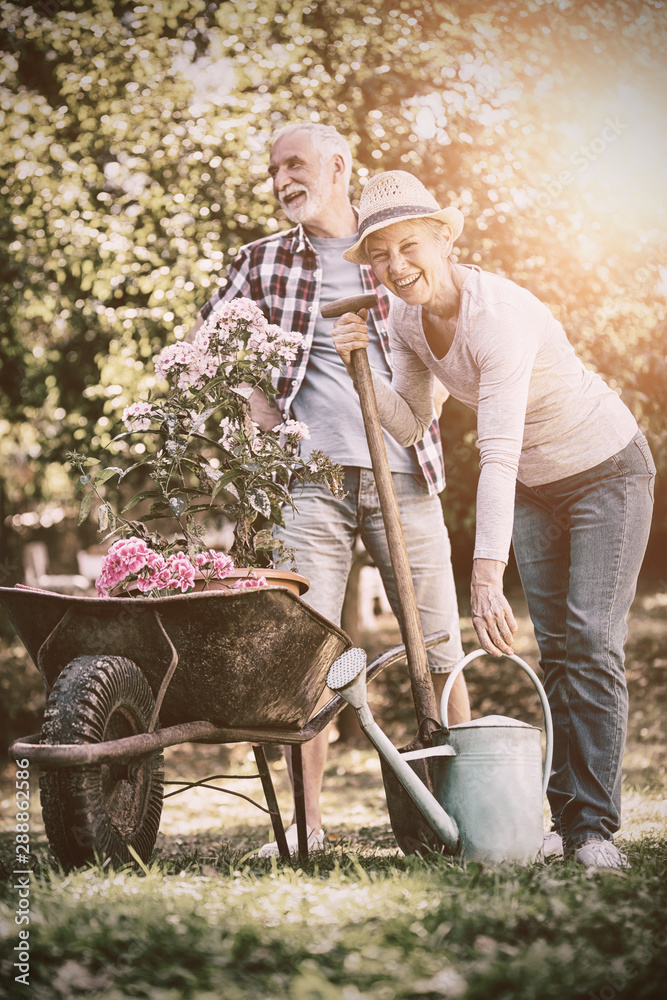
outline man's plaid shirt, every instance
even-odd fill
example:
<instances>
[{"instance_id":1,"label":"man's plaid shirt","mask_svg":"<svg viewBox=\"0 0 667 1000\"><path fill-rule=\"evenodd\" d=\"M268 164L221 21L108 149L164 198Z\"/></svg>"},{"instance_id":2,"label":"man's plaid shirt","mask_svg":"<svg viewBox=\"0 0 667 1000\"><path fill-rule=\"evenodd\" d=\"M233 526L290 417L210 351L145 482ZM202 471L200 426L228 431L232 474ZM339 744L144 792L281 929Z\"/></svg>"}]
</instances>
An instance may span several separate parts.
<instances>
[{"instance_id":1,"label":"man's plaid shirt","mask_svg":"<svg viewBox=\"0 0 667 1000\"><path fill-rule=\"evenodd\" d=\"M205 320L219 303L241 296L249 298L261 308L269 322L287 330L299 332L305 337L305 342L295 361L284 368L276 382L277 394L276 401L283 412L287 414L305 376L319 307L322 273L318 255L300 225L293 229L266 237L240 248L228 271L226 281L200 311ZM439 493L445 487L444 468L438 423L435 419L423 439L414 446L431 495ZM377 280L369 267L360 266L364 291L378 294L378 307L372 310L374 322L387 363L391 369L391 357L387 331L390 301L387 291Z\"/></svg>"}]
</instances>

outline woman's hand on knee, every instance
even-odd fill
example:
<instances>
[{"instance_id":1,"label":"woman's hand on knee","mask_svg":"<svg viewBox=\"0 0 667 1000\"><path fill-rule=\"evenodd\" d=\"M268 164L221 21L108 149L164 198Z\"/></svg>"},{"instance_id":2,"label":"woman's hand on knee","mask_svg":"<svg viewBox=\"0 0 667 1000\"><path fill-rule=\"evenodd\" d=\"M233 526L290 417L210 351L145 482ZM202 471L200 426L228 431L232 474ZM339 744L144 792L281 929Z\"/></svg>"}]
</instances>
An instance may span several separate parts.
<instances>
[{"instance_id":1,"label":"woman's hand on knee","mask_svg":"<svg viewBox=\"0 0 667 1000\"><path fill-rule=\"evenodd\" d=\"M475 560L471 590L472 621L482 648L488 653L495 656L513 653L513 639L518 627L511 608L503 593L502 578L505 564L487 560Z\"/></svg>"}]
</instances>

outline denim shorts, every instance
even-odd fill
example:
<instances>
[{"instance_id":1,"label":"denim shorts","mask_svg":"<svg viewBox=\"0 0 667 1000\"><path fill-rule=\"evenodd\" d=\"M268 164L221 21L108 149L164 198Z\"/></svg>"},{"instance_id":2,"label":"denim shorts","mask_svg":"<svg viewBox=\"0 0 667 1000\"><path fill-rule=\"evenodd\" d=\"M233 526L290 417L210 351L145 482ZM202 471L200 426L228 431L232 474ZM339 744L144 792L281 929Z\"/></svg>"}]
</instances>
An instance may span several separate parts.
<instances>
[{"instance_id":1,"label":"denim shorts","mask_svg":"<svg viewBox=\"0 0 667 1000\"><path fill-rule=\"evenodd\" d=\"M389 602L397 617L399 609L383 518L372 470L356 467L344 467L345 499L335 498L325 485L308 484L293 494L298 513L285 509L285 527L276 528L275 535L294 550L297 570L310 580L310 589L302 599L332 622L339 625L346 586L352 563L356 541L360 537L371 558L380 571ZM448 672L463 656L449 539L439 498L430 495L422 475L394 472L393 478L424 635L444 629L451 639L428 653L430 670L436 673Z\"/></svg>"}]
</instances>

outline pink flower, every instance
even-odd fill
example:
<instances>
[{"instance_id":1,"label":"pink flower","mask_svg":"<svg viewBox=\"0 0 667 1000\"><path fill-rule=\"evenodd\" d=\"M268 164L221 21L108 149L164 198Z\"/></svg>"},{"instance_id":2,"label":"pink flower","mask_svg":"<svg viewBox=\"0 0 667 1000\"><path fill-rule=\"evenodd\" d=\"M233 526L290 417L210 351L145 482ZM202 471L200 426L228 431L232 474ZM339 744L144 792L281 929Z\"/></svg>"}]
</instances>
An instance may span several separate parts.
<instances>
[{"instance_id":1,"label":"pink flower","mask_svg":"<svg viewBox=\"0 0 667 1000\"><path fill-rule=\"evenodd\" d=\"M199 553L195 556L195 563L201 571L210 570L210 578L222 580L227 577L234 568L233 561L230 556L225 553L208 550L207 552Z\"/></svg>"},{"instance_id":2,"label":"pink flower","mask_svg":"<svg viewBox=\"0 0 667 1000\"><path fill-rule=\"evenodd\" d=\"M288 419L274 429L286 438L294 441L298 441L310 439L309 427L304 422Z\"/></svg>"},{"instance_id":3,"label":"pink flower","mask_svg":"<svg viewBox=\"0 0 667 1000\"><path fill-rule=\"evenodd\" d=\"M122 419L128 431L145 431L149 429L153 418L153 408L149 402L139 401L133 403L126 407L122 415Z\"/></svg>"},{"instance_id":4,"label":"pink flower","mask_svg":"<svg viewBox=\"0 0 667 1000\"><path fill-rule=\"evenodd\" d=\"M173 590L184 592L193 588L195 577L195 565L185 553L179 552L165 558L162 554L153 550L141 539L134 536L128 539L121 539L110 548L102 563L102 570L96 582L97 593L101 597L108 597L113 590L121 584L135 583L138 591L143 594Z\"/></svg>"},{"instance_id":5,"label":"pink flower","mask_svg":"<svg viewBox=\"0 0 667 1000\"><path fill-rule=\"evenodd\" d=\"M199 350L195 345L187 342L180 342L166 346L154 360L154 365L156 376L166 380L176 380L178 387L182 390L201 388L207 378L217 371L217 364L213 358Z\"/></svg>"},{"instance_id":6,"label":"pink flower","mask_svg":"<svg viewBox=\"0 0 667 1000\"><path fill-rule=\"evenodd\" d=\"M172 589L179 590L184 593L194 587L195 579L195 567L188 557L183 553L176 553L169 556L167 560L167 566L169 573L169 580L167 586Z\"/></svg>"},{"instance_id":7,"label":"pink flower","mask_svg":"<svg viewBox=\"0 0 667 1000\"><path fill-rule=\"evenodd\" d=\"M239 579L233 584L232 589L236 591L239 591L251 589L257 589L268 586L267 582L265 578L257 575L256 571L251 571L248 576L249 577Z\"/></svg>"},{"instance_id":8,"label":"pink flower","mask_svg":"<svg viewBox=\"0 0 667 1000\"><path fill-rule=\"evenodd\" d=\"M240 323L254 326L260 329L268 324L260 308L250 299L241 297L222 303L218 306L209 318L209 325L215 328L233 327Z\"/></svg>"},{"instance_id":9,"label":"pink flower","mask_svg":"<svg viewBox=\"0 0 667 1000\"><path fill-rule=\"evenodd\" d=\"M279 353L282 360L287 362L291 362L295 360L299 347L303 344L304 338L302 334L294 331L281 331L279 339Z\"/></svg>"},{"instance_id":10,"label":"pink flower","mask_svg":"<svg viewBox=\"0 0 667 1000\"><path fill-rule=\"evenodd\" d=\"M215 579L224 579L233 571L234 567L233 560L225 553L212 552L212 559Z\"/></svg>"},{"instance_id":11,"label":"pink flower","mask_svg":"<svg viewBox=\"0 0 667 1000\"><path fill-rule=\"evenodd\" d=\"M102 562L101 572L96 582L96 589L100 597L106 597L119 584L126 581L131 577L139 573L146 565L152 552L144 541L135 535L127 539L121 539L112 545Z\"/></svg>"},{"instance_id":12,"label":"pink flower","mask_svg":"<svg viewBox=\"0 0 667 1000\"><path fill-rule=\"evenodd\" d=\"M220 428L222 432L219 442L227 451L233 451L237 444L233 434L238 430L238 425L230 420L229 418L225 417L220 423Z\"/></svg>"},{"instance_id":13,"label":"pink flower","mask_svg":"<svg viewBox=\"0 0 667 1000\"><path fill-rule=\"evenodd\" d=\"M169 585L169 570L166 559L160 554L150 549L147 558L146 565L141 572L137 581L137 586L140 592L147 593L153 590L161 590L165 588Z\"/></svg>"}]
</instances>

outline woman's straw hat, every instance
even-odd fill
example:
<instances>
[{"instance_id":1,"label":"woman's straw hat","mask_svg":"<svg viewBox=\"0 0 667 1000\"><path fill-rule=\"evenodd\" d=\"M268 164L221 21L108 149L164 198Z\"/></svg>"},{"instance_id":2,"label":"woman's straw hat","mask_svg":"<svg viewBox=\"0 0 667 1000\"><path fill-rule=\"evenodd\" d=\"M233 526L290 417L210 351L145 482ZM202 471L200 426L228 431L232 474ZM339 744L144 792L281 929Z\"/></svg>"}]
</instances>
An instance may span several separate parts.
<instances>
[{"instance_id":1,"label":"woman's straw hat","mask_svg":"<svg viewBox=\"0 0 667 1000\"><path fill-rule=\"evenodd\" d=\"M432 218L448 224L456 241L462 230L464 218L460 210L454 207L441 209L435 199L418 179L411 174L400 170L393 170L376 175L364 187L360 201L359 214L359 240L342 255L347 261L357 264L368 264L369 260L364 244L366 237L377 230L408 219L421 218Z\"/></svg>"}]
</instances>

